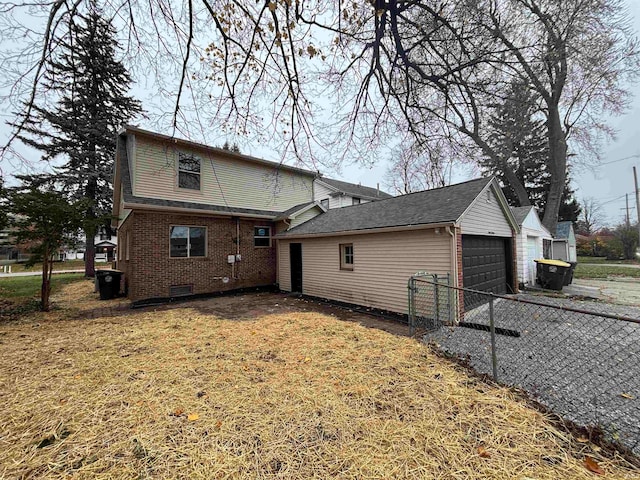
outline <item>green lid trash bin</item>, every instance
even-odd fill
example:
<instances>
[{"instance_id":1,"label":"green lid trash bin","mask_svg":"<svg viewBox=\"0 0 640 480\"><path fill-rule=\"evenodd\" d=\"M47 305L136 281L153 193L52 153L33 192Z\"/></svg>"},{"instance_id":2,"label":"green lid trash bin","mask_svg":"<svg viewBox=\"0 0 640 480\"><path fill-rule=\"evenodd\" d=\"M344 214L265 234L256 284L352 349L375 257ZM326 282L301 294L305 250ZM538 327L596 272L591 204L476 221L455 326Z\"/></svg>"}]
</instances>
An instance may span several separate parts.
<instances>
[{"instance_id":1,"label":"green lid trash bin","mask_svg":"<svg viewBox=\"0 0 640 480\"><path fill-rule=\"evenodd\" d=\"M565 276L570 272L571 264L560 260L536 259L536 275L537 281L542 288L561 291L565 280Z\"/></svg>"}]
</instances>

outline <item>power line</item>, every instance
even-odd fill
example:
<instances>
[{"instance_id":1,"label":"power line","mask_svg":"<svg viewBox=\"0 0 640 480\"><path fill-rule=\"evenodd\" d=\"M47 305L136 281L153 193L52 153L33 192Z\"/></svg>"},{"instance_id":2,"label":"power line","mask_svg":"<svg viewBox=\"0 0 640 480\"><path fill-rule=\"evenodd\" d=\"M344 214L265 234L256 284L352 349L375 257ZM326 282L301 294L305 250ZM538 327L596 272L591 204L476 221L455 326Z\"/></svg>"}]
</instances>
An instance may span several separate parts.
<instances>
[{"instance_id":1,"label":"power line","mask_svg":"<svg viewBox=\"0 0 640 480\"><path fill-rule=\"evenodd\" d=\"M613 160L608 162L604 162L599 164L601 166L619 162L630 159L635 158L640 158L640 154L635 154L633 155L632 155L615 160Z\"/></svg>"}]
</instances>

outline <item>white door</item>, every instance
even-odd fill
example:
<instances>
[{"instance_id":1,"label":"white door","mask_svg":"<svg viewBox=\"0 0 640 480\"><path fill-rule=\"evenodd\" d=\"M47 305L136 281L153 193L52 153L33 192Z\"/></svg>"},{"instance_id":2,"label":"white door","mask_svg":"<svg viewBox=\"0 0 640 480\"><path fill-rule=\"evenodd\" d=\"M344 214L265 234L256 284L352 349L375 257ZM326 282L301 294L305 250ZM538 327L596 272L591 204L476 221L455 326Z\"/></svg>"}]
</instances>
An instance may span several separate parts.
<instances>
[{"instance_id":1,"label":"white door","mask_svg":"<svg viewBox=\"0 0 640 480\"><path fill-rule=\"evenodd\" d=\"M538 250L538 241L537 237L527 236L527 250L526 267L528 271L527 274L528 283L531 285L535 285L536 271L536 264L533 260L541 258L541 254Z\"/></svg>"}]
</instances>

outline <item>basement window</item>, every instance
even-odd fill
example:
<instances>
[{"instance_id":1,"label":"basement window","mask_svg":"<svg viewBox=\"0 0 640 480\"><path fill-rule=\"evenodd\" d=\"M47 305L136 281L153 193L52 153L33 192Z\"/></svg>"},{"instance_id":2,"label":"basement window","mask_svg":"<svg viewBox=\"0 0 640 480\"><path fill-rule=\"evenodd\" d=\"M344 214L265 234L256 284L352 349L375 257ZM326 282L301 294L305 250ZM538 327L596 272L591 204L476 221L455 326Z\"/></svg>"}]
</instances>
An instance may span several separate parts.
<instances>
[{"instance_id":1,"label":"basement window","mask_svg":"<svg viewBox=\"0 0 640 480\"><path fill-rule=\"evenodd\" d=\"M206 227L176 226L172 226L170 232L170 257L175 258L206 257Z\"/></svg>"},{"instance_id":2,"label":"basement window","mask_svg":"<svg viewBox=\"0 0 640 480\"><path fill-rule=\"evenodd\" d=\"M178 153L178 187L181 188L195 190L200 190L201 182L201 159L195 155L184 153Z\"/></svg>"},{"instance_id":3,"label":"basement window","mask_svg":"<svg viewBox=\"0 0 640 480\"><path fill-rule=\"evenodd\" d=\"M340 244L340 270L353 270L354 262L354 251L353 244Z\"/></svg>"},{"instance_id":4,"label":"basement window","mask_svg":"<svg viewBox=\"0 0 640 480\"><path fill-rule=\"evenodd\" d=\"M170 286L170 297L174 297L190 295L193 293L193 286L191 285L174 285Z\"/></svg>"}]
</instances>

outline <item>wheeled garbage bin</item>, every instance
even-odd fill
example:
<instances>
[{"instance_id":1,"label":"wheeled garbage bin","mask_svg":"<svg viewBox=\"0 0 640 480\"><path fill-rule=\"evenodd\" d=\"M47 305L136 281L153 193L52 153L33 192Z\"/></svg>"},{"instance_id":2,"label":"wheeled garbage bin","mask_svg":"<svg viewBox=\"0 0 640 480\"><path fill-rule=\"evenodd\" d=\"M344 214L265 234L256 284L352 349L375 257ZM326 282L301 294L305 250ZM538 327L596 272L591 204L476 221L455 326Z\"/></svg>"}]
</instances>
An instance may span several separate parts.
<instances>
[{"instance_id":1,"label":"wheeled garbage bin","mask_svg":"<svg viewBox=\"0 0 640 480\"><path fill-rule=\"evenodd\" d=\"M536 277L539 284L542 288L561 291L565 280L565 276L570 272L571 264L560 260L536 259Z\"/></svg>"},{"instance_id":2,"label":"wheeled garbage bin","mask_svg":"<svg viewBox=\"0 0 640 480\"><path fill-rule=\"evenodd\" d=\"M570 268L568 272L565 275L564 281L563 285L566 286L570 285L572 283L573 279L574 272L577 265L577 262L567 262L570 264Z\"/></svg>"},{"instance_id":3,"label":"wheeled garbage bin","mask_svg":"<svg viewBox=\"0 0 640 480\"><path fill-rule=\"evenodd\" d=\"M98 283L99 292L101 301L115 298L119 294L120 290L121 277L123 272L116 270L97 270L95 273Z\"/></svg>"}]
</instances>

